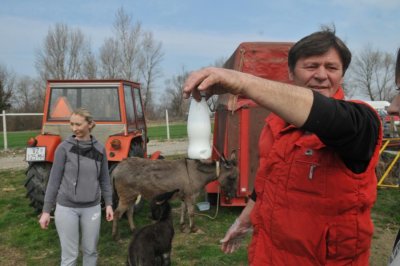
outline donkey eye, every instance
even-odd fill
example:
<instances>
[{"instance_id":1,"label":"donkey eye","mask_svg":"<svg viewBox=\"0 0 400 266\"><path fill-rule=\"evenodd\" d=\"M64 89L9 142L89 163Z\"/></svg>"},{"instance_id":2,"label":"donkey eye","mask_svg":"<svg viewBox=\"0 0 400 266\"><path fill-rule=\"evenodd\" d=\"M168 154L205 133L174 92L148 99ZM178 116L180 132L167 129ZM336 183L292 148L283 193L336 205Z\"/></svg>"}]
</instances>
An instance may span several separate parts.
<instances>
[{"instance_id":1,"label":"donkey eye","mask_svg":"<svg viewBox=\"0 0 400 266\"><path fill-rule=\"evenodd\" d=\"M232 168L232 165L227 163L226 164L225 162L224 167L228 169Z\"/></svg>"}]
</instances>

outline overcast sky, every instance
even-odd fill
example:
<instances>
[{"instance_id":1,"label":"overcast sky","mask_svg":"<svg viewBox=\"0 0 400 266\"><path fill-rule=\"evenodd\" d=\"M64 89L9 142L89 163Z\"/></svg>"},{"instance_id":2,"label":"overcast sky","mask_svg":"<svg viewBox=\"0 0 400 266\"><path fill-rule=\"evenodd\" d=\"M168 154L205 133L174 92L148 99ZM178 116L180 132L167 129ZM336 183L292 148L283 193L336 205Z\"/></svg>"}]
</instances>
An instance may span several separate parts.
<instances>
[{"instance_id":1,"label":"overcast sky","mask_svg":"<svg viewBox=\"0 0 400 266\"><path fill-rule=\"evenodd\" d=\"M106 37L112 36L112 25L117 10L121 7L136 21L140 21L144 30L153 32L155 39L162 42L165 55L162 64L163 80L180 73L183 66L187 70L193 70L213 63L218 58L229 57L239 44L246 41L296 41L308 34L318 30L322 24L335 24L337 35L343 39L355 54L368 44L382 51L394 53L400 45L400 0L281 0L277 1L259 0L128 0L0 0L0 63L20 75L38 76L34 67L35 53L42 44L49 29L57 23L64 23L71 27L79 27L91 40L93 52L97 52Z\"/></svg>"}]
</instances>

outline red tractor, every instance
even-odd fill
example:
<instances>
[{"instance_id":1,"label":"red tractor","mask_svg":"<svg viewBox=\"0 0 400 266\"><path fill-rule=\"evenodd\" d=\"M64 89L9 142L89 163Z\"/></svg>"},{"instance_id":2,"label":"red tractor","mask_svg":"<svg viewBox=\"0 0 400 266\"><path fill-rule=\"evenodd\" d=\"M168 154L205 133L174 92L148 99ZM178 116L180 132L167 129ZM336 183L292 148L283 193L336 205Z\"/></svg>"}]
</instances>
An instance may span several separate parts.
<instances>
[{"instance_id":1,"label":"red tractor","mask_svg":"<svg viewBox=\"0 0 400 266\"><path fill-rule=\"evenodd\" d=\"M219 96L216 109L215 118L213 140L213 159L217 159L222 154L228 155L235 151L238 162L239 176L235 195L227 195L221 194L221 199L219 203L222 206L245 206L248 196L252 193L254 186L254 181L258 165L258 139L269 111L259 106L253 101L245 97L228 94ZM226 62L224 68L233 69L261 77L283 82L289 82L287 60L288 52L293 43L250 42L240 44L233 54ZM219 192L217 182L213 182L208 185L206 190L210 199L214 202L215 196Z\"/></svg>"},{"instance_id":2,"label":"red tractor","mask_svg":"<svg viewBox=\"0 0 400 266\"><path fill-rule=\"evenodd\" d=\"M124 158L136 156L141 157L147 157L147 131L139 83L123 80L49 80L47 83L42 127L40 135L30 139L26 151L26 160L29 164L26 174L26 180L25 185L31 206L38 212L42 210L45 192L56 148L66 137L72 134L69 123L69 118L73 110L79 107L84 107L91 112L96 123L93 133L99 141L105 145L110 171ZM153 157L157 157L156 153Z\"/></svg>"}]
</instances>

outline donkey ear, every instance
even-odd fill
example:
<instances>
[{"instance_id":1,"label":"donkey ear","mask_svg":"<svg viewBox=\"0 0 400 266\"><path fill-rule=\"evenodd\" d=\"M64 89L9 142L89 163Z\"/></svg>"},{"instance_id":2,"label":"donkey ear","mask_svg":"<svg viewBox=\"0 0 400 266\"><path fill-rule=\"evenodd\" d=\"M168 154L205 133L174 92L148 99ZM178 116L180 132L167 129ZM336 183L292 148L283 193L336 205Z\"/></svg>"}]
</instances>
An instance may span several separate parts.
<instances>
[{"instance_id":1,"label":"donkey ear","mask_svg":"<svg viewBox=\"0 0 400 266\"><path fill-rule=\"evenodd\" d=\"M236 165L236 152L234 149L231 153L230 158L231 163L233 163L233 165Z\"/></svg>"},{"instance_id":2,"label":"donkey ear","mask_svg":"<svg viewBox=\"0 0 400 266\"><path fill-rule=\"evenodd\" d=\"M227 161L225 157L224 153L221 153L220 160L225 164L226 164L226 160Z\"/></svg>"}]
</instances>

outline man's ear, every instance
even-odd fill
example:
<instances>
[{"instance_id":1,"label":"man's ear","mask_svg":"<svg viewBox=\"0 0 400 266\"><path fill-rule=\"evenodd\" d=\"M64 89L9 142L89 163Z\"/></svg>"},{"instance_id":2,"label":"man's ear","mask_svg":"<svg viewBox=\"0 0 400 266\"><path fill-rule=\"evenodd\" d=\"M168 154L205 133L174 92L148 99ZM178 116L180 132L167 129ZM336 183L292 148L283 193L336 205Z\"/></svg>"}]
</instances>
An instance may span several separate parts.
<instances>
[{"instance_id":1,"label":"man's ear","mask_svg":"<svg viewBox=\"0 0 400 266\"><path fill-rule=\"evenodd\" d=\"M289 69L291 68L288 68L288 72L289 80L292 81L293 81L294 77L294 73Z\"/></svg>"}]
</instances>

